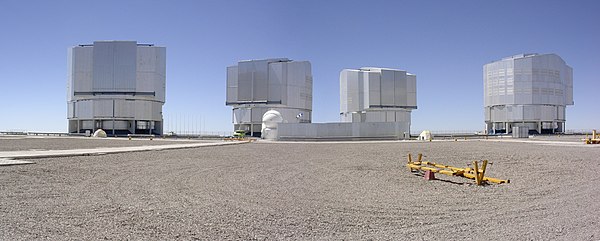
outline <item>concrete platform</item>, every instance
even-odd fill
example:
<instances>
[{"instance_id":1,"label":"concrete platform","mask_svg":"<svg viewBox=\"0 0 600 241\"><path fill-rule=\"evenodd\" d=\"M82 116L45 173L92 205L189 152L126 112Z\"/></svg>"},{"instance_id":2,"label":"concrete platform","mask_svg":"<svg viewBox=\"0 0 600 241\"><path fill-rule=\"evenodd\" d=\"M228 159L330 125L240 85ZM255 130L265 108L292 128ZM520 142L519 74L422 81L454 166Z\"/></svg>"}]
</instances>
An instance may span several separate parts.
<instances>
[{"instance_id":1,"label":"concrete platform","mask_svg":"<svg viewBox=\"0 0 600 241\"><path fill-rule=\"evenodd\" d=\"M106 154L130 152L153 151L161 150L178 149L191 148L215 146L233 145L247 143L249 142L217 142L215 143L196 143L174 144L164 145L142 146L118 147L97 148L91 149L82 149L60 150L39 150L17 151L10 151L0 152L0 159L26 159L45 158L58 157L102 155Z\"/></svg>"},{"instance_id":2,"label":"concrete platform","mask_svg":"<svg viewBox=\"0 0 600 241\"><path fill-rule=\"evenodd\" d=\"M0 166L4 166L21 165L30 164L34 164L34 162L21 160L4 159L0 159Z\"/></svg>"}]
</instances>

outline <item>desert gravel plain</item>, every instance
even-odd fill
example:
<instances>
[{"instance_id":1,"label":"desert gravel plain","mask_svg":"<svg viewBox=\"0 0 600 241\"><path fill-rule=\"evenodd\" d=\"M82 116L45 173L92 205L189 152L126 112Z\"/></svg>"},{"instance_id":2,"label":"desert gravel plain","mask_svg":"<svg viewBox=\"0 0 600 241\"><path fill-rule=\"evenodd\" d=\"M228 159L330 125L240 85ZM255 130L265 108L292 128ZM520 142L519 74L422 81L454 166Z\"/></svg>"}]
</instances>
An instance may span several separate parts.
<instances>
[{"instance_id":1,"label":"desert gravel plain","mask_svg":"<svg viewBox=\"0 0 600 241\"><path fill-rule=\"evenodd\" d=\"M388 240L600 240L600 146L582 145L576 140L569 144L563 141L554 142L550 139L538 142L471 140L421 142L413 141L288 143L259 141L240 145L74 157L35 159L36 164L0 167L0 240L66 239L89 240L98 239L169 240L173 239L228 240L281 240L379 239ZM494 163L487 170L488 176L511 180L509 184L477 186L469 179L437 175L440 180L427 181L405 168L406 153L423 153L427 160L463 167L472 160L487 159ZM93 145L78 141L72 147Z\"/></svg>"}]
</instances>

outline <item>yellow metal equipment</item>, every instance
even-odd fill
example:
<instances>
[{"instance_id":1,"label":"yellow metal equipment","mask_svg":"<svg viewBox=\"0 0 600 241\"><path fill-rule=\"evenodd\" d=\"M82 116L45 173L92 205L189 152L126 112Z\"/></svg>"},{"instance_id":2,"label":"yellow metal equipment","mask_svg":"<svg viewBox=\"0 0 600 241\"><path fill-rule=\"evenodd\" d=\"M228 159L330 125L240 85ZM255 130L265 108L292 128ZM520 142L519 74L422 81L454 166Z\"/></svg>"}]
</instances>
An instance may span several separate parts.
<instances>
[{"instance_id":1,"label":"yellow metal equipment","mask_svg":"<svg viewBox=\"0 0 600 241\"><path fill-rule=\"evenodd\" d=\"M585 143L588 144L600 144L600 134L597 134L595 129L594 131L593 129L592 134L592 138L590 138L586 135Z\"/></svg>"},{"instance_id":2,"label":"yellow metal equipment","mask_svg":"<svg viewBox=\"0 0 600 241\"><path fill-rule=\"evenodd\" d=\"M412 155L409 153L407 167L409 167L411 171L429 171L433 173L438 173L447 175L452 176L458 176L467 178L475 180L477 185L481 185L485 182L502 183L509 183L509 180L505 180L488 177L483 176L487 167L488 161L483 160L480 167L478 161L473 161L473 168L460 168L426 161L422 161L423 154L418 154L417 162L412 160Z\"/></svg>"}]
</instances>

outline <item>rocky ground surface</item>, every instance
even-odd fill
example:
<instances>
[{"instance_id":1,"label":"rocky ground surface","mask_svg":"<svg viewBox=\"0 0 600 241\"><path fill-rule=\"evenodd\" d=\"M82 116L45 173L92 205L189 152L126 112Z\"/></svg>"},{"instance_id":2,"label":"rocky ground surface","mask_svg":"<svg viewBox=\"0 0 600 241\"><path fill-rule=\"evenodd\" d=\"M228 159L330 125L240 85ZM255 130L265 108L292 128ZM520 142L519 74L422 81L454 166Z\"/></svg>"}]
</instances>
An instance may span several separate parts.
<instances>
[{"instance_id":1,"label":"rocky ground surface","mask_svg":"<svg viewBox=\"0 0 600 241\"><path fill-rule=\"evenodd\" d=\"M256 142L242 145L76 157L39 159L32 165L0 167L0 240L61 239L138 239L147 240L170 239L197 239L210 240L233 239L330 239L450 240L599 240L600 234L600 147L577 145L564 146L541 143L502 142L473 140L469 141L411 142L279 143ZM406 153L423 153L428 160L462 167L474 159L487 159L494 163L486 170L489 176L511 180L509 184L477 186L469 179L437 175L440 180L427 181L405 168Z\"/></svg>"}]
</instances>

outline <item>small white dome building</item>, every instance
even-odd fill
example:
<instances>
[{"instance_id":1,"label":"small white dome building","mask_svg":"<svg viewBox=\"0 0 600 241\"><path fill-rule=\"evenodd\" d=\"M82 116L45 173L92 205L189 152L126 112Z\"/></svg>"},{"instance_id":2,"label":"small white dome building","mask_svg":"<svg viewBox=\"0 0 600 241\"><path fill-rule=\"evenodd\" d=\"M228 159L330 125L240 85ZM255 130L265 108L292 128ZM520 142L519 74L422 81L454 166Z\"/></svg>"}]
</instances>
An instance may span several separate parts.
<instances>
[{"instance_id":1,"label":"small white dome building","mask_svg":"<svg viewBox=\"0 0 600 241\"><path fill-rule=\"evenodd\" d=\"M107 133L102 129L98 129L93 133L93 137L101 138L105 138L107 137Z\"/></svg>"},{"instance_id":2,"label":"small white dome building","mask_svg":"<svg viewBox=\"0 0 600 241\"><path fill-rule=\"evenodd\" d=\"M284 121L283 117L281 113L275 110L269 110L263 115L262 119L261 138L266 139L272 140L277 139L277 128L278 124L283 122Z\"/></svg>"},{"instance_id":3,"label":"small white dome building","mask_svg":"<svg viewBox=\"0 0 600 241\"><path fill-rule=\"evenodd\" d=\"M425 131L422 131L418 138L418 140L432 141L431 140L433 139L433 135L432 135L431 131L427 130L423 130Z\"/></svg>"}]
</instances>

